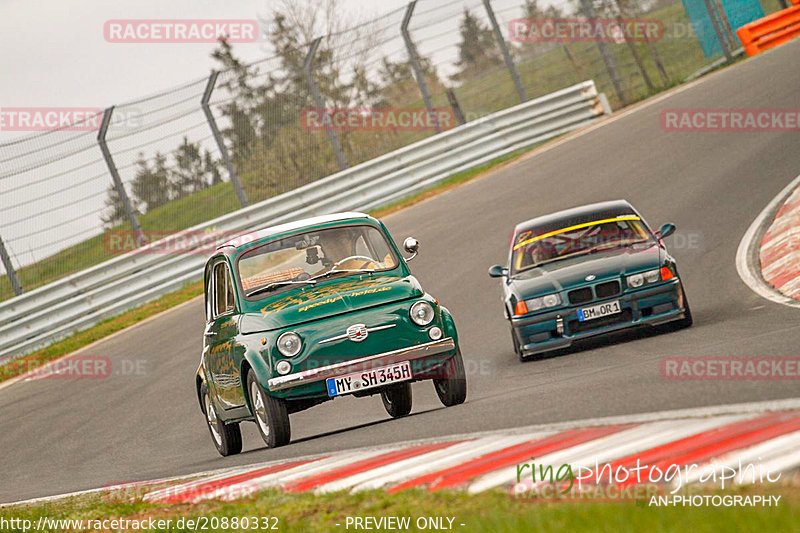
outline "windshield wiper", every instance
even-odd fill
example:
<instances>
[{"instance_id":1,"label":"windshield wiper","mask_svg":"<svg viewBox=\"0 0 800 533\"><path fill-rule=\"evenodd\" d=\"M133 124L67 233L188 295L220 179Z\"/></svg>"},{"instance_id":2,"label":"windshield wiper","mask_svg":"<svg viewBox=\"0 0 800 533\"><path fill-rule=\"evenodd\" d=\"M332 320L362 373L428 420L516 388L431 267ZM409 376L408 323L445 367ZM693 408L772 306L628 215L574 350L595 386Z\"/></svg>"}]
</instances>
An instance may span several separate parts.
<instances>
[{"instance_id":1,"label":"windshield wiper","mask_svg":"<svg viewBox=\"0 0 800 533\"><path fill-rule=\"evenodd\" d=\"M315 285L316 281L312 279L306 280L290 280L274 282L270 283L267 285L254 290L246 294L247 297L250 297L259 294L263 292L268 292L273 290L281 286L287 285L302 284L306 284Z\"/></svg>"},{"instance_id":2,"label":"windshield wiper","mask_svg":"<svg viewBox=\"0 0 800 533\"><path fill-rule=\"evenodd\" d=\"M366 273L373 274L375 271L375 269L332 269L330 270L312 277L309 281L331 276L331 275L343 273Z\"/></svg>"}]
</instances>

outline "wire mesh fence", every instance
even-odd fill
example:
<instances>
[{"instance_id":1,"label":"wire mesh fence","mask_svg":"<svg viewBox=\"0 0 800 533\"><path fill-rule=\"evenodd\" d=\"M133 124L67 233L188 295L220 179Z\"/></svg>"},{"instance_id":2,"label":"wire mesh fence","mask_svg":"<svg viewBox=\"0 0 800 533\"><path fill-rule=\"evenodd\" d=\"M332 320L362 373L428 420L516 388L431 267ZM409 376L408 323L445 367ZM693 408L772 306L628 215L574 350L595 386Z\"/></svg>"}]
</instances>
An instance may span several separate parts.
<instances>
[{"instance_id":1,"label":"wire mesh fence","mask_svg":"<svg viewBox=\"0 0 800 533\"><path fill-rule=\"evenodd\" d=\"M711 30L692 22L683 3L676 0L578 0L557 4L525 0L420 0L409 6L348 27L333 28L320 38L286 30L291 21L280 19L270 40L273 56L249 64L237 61L235 45L221 43L215 54L220 73L106 110L93 110L80 119L0 145L0 252L4 274L0 279L0 301L87 268L171 233L189 228L380 156L446 129L591 78L617 109L671 86L720 57L721 52L703 49ZM544 35L548 22L595 21L643 21L658 24L657 39L640 39L625 33L580 38ZM768 13L780 8L779 0L764 0L763 9ZM103 117L111 120L106 133L100 128ZM428 106L434 113L419 113Z\"/></svg>"}]
</instances>

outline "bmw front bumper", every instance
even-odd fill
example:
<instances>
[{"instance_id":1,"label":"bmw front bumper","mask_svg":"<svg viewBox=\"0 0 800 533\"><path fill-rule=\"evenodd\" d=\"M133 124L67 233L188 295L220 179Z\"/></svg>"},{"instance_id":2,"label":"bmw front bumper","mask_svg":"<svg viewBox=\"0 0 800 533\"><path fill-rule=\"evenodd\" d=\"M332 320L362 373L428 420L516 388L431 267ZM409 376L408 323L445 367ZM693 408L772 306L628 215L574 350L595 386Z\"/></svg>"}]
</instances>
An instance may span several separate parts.
<instances>
[{"instance_id":1,"label":"bmw front bumper","mask_svg":"<svg viewBox=\"0 0 800 533\"><path fill-rule=\"evenodd\" d=\"M684 318L685 314L682 288L679 278L668 282L623 293L610 298L598 299L583 304L559 308L532 316L512 319L512 328L523 355L529 355L569 347L574 341L620 330L642 326L653 326ZM583 322L578 321L577 310L613 301L619 301L621 313Z\"/></svg>"}]
</instances>

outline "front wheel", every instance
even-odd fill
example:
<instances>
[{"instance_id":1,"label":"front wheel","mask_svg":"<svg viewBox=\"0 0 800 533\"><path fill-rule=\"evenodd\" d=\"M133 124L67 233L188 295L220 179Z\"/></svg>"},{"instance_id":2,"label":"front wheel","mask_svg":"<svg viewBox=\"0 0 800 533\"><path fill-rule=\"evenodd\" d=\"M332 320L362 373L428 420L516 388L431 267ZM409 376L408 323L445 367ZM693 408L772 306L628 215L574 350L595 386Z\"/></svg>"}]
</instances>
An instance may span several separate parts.
<instances>
[{"instance_id":1,"label":"front wheel","mask_svg":"<svg viewBox=\"0 0 800 533\"><path fill-rule=\"evenodd\" d=\"M466 398L467 389L466 380L466 374L461 353L459 348L454 356L445 363L442 368L446 377L433 380L436 392L442 404L448 407L460 404L464 402Z\"/></svg>"},{"instance_id":2,"label":"front wheel","mask_svg":"<svg viewBox=\"0 0 800 533\"><path fill-rule=\"evenodd\" d=\"M273 448L286 445L290 440L290 423L285 401L268 395L259 384L254 372L248 372L247 380L251 409L257 426L262 438L269 448Z\"/></svg>"},{"instance_id":3,"label":"front wheel","mask_svg":"<svg viewBox=\"0 0 800 533\"><path fill-rule=\"evenodd\" d=\"M212 402L206 386L204 385L202 391L203 407L206 417L206 421L214 443L217 450L222 456L228 456L240 453L242 449L242 440L240 428L238 423L230 424L225 424L218 416Z\"/></svg>"},{"instance_id":4,"label":"front wheel","mask_svg":"<svg viewBox=\"0 0 800 533\"><path fill-rule=\"evenodd\" d=\"M679 320L674 323L677 328L680 329L691 327L693 323L693 320L688 300L685 293L683 286L681 286L681 292L683 307L685 309L684 318Z\"/></svg>"},{"instance_id":5,"label":"front wheel","mask_svg":"<svg viewBox=\"0 0 800 533\"><path fill-rule=\"evenodd\" d=\"M411 412L412 406L412 391L410 382L402 382L388 387L381 392L381 396L384 407L389 415L394 418L402 417L407 415Z\"/></svg>"}]
</instances>

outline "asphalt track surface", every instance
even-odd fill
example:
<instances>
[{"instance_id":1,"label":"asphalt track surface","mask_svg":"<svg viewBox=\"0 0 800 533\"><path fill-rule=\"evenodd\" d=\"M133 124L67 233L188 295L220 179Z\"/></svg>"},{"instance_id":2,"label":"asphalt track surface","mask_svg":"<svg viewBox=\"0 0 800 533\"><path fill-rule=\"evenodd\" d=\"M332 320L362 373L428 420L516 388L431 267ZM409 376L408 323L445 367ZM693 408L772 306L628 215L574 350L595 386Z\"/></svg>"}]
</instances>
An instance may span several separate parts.
<instances>
[{"instance_id":1,"label":"asphalt track surface","mask_svg":"<svg viewBox=\"0 0 800 533\"><path fill-rule=\"evenodd\" d=\"M266 450L253 424L243 424L244 452L227 460L216 453L196 401L193 379L202 346L203 306L199 299L96 345L87 353L110 358L116 371L138 364L140 372L92 380L49 379L15 384L0 391L0 503L132 481L153 479L270 460L399 441L586 418L795 397L800 396L798 381L674 381L661 378L659 360L669 356L796 356L800 345L800 311L767 301L750 290L738 277L734 258L741 237L760 211L800 172L800 140L797 133L664 133L659 126L659 111L674 108L800 108L800 40L738 65L670 96L534 156L388 217L386 221L397 242L412 234L421 241L421 253L410 266L425 288L453 311L459 330L469 379L466 405L442 409L429 382L415 383L412 416L390 421L378 397L340 399L291 416L293 443L277 450ZM684 278L695 319L694 328L677 332L622 334L555 357L521 364L513 353L508 327L502 315L499 281L486 276L488 266L505 261L510 234L515 222L564 208L618 197L630 200L653 226L674 221L680 230L668 243Z\"/></svg>"}]
</instances>

